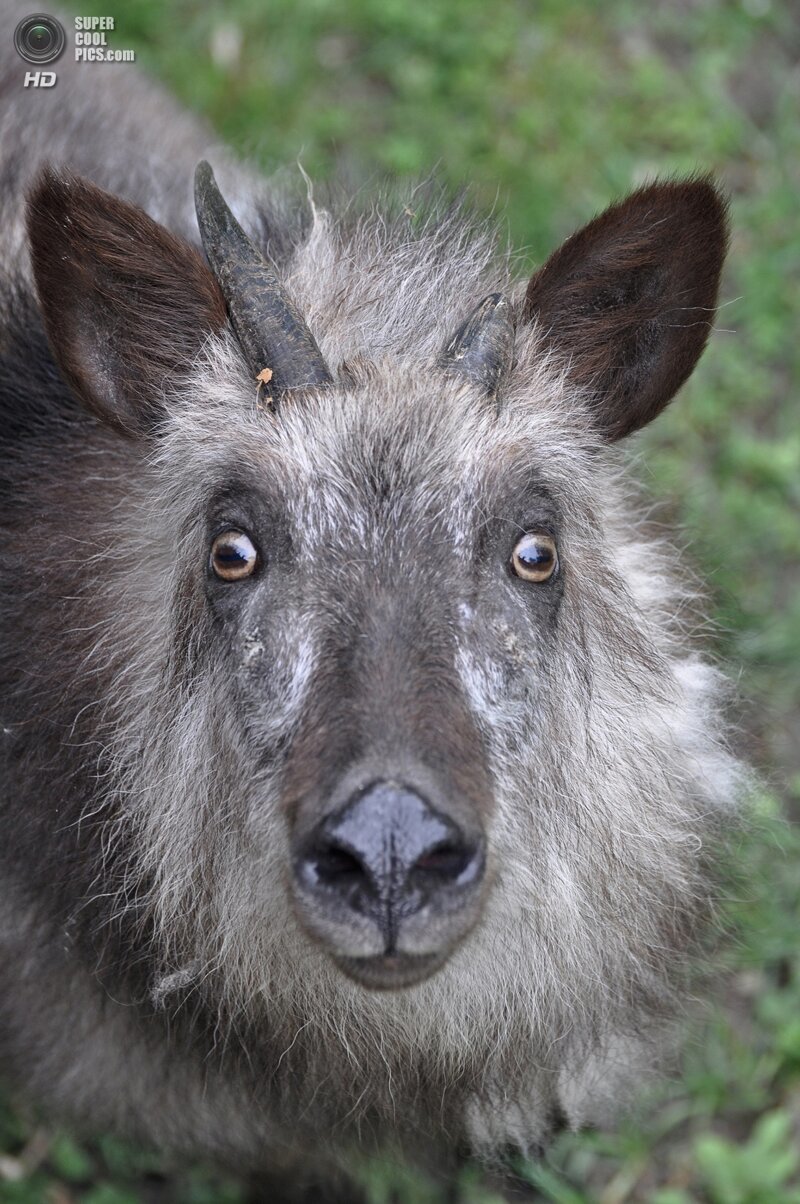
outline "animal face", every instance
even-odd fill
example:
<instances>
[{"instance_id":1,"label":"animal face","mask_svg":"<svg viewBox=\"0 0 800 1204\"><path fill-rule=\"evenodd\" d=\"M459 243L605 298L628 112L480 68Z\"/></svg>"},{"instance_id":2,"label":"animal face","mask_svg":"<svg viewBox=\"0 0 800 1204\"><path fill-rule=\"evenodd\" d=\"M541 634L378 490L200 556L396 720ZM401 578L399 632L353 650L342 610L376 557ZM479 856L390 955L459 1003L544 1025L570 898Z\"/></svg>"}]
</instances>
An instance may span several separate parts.
<instances>
[{"instance_id":1,"label":"animal face","mask_svg":"<svg viewBox=\"0 0 800 1204\"><path fill-rule=\"evenodd\" d=\"M529 463L498 442L492 414L469 418L475 402L442 379L451 415L420 422L416 405L405 395L392 395L373 372L335 405L307 406L278 423L269 413L239 441L237 452L211 470L221 488L207 497L190 579L216 652L218 689L249 750L250 768L279 779L280 809L290 828L291 894L301 921L349 973L377 985L393 985L433 971L477 920L493 871L487 833L495 807L492 762L503 756L486 721L486 684L493 682L508 706L535 705L555 655L559 609L567 570L557 555L560 523L555 497Z\"/></svg>"},{"instance_id":2,"label":"animal face","mask_svg":"<svg viewBox=\"0 0 800 1204\"><path fill-rule=\"evenodd\" d=\"M62 370L89 407L133 447L129 502L123 506L126 596L140 598L148 632L131 675L137 683L117 732L117 759L135 870L160 934L159 958L193 983L220 977L231 1008L248 1009L270 992L367 1000L363 987L462 990L465 1017L516 1000L540 1022L575 1003L603 1012L636 998L654 1007L665 991L664 951L684 948L702 889L698 846L711 803L730 790L730 771L707 716L714 676L679 652L669 614L677 589L672 561L641 541L618 486L613 442L657 414L691 369L705 342L724 244L723 208L708 183L666 184L643 190L575 235L510 303L492 293L465 315L456 301L457 264L442 265L466 236L418 250L417 274L434 273L450 303L433 336L401 296L399 233L377 252L367 228L333 231L322 221L285 271L302 303L315 296L316 339L289 294L213 193L207 210L199 193L201 225L213 275L193 250L126 205L79 181L46 175L30 205L33 260L45 321ZM352 334L372 289L372 346L359 347ZM399 344L418 322L420 349Z\"/></svg>"}]
</instances>

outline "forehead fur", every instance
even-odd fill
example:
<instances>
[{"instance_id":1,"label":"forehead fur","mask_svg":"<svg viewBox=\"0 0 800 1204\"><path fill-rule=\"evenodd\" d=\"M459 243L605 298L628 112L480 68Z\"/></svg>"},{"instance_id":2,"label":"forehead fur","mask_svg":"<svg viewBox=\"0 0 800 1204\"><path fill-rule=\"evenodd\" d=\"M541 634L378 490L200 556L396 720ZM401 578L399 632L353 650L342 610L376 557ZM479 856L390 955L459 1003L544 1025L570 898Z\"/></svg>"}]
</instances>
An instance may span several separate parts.
<instances>
[{"instance_id":1,"label":"forehead fur","mask_svg":"<svg viewBox=\"0 0 800 1204\"><path fill-rule=\"evenodd\" d=\"M594 475L599 446L580 400L550 356L546 355L512 379L498 407L467 382L450 379L436 362L409 367L388 354L377 360L360 360L347 369L343 383L316 392L282 399L276 414L260 401L236 343L230 338L209 340L194 370L191 393L172 404L159 456L173 470L180 464L182 488L188 475L212 488L224 486L228 477L264 479L287 495L297 494L310 483L339 495L343 505L378 494L398 502L402 496L432 502L466 488L476 496L523 489L535 479L554 494L574 494L582 480L587 488Z\"/></svg>"},{"instance_id":2,"label":"forehead fur","mask_svg":"<svg viewBox=\"0 0 800 1204\"><path fill-rule=\"evenodd\" d=\"M522 295L513 282L510 256L499 249L497 232L485 224L473 224L458 210L433 215L415 230L405 210L393 222L378 214L336 219L312 206L312 221L307 238L283 269L286 286L307 320L337 383L315 394L285 397L276 416L257 402L256 386L236 341L230 336L210 337L193 369L190 390L171 400L167 449L177 440L184 447L179 458L188 468L195 458L207 479L210 466L241 463L282 476L286 487L324 478L332 488L357 480L365 482L378 467L387 489L446 488L519 469L522 475L533 465L556 489L560 479L574 483L599 445L580 391L569 383L563 366L542 344L535 324L518 325L514 365L497 406L472 384L449 379L441 364L442 350L476 303L490 291L510 292L515 309L521 311Z\"/></svg>"}]
</instances>

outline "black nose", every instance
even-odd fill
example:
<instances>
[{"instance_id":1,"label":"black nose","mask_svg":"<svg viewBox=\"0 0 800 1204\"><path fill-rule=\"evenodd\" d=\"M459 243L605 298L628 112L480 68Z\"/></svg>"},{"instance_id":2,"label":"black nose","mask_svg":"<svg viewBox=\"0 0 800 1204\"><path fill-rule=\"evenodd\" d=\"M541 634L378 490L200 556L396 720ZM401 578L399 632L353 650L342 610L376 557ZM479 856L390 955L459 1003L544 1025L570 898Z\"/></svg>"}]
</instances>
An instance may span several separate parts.
<instances>
[{"instance_id":1,"label":"black nose","mask_svg":"<svg viewBox=\"0 0 800 1204\"><path fill-rule=\"evenodd\" d=\"M394 947L398 925L430 903L436 911L449 910L466 888L475 886L484 872L483 839L467 836L454 821L437 811L412 790L389 782L378 782L350 801L343 809L325 820L313 835L295 868L303 884L321 896L335 897L338 910L342 905L377 922L386 940L387 951Z\"/></svg>"}]
</instances>

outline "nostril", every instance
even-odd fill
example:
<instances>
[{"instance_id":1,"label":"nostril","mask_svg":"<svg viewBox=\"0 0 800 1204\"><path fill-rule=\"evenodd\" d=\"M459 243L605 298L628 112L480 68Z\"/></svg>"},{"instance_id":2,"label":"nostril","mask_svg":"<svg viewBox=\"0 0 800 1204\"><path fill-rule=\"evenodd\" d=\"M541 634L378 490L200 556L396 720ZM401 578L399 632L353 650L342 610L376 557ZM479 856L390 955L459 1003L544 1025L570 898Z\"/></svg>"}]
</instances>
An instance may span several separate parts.
<instances>
[{"instance_id":1,"label":"nostril","mask_svg":"<svg viewBox=\"0 0 800 1204\"><path fill-rule=\"evenodd\" d=\"M436 882L443 886L449 884L464 886L481 875L484 863L484 854L482 844L473 845L451 840L443 842L422 854L413 865L411 873L413 877Z\"/></svg>"},{"instance_id":2,"label":"nostril","mask_svg":"<svg viewBox=\"0 0 800 1204\"><path fill-rule=\"evenodd\" d=\"M472 856L471 851L453 842L447 842L423 854L414 865L412 871L421 871L434 874L444 878L457 878L467 866Z\"/></svg>"},{"instance_id":3,"label":"nostril","mask_svg":"<svg viewBox=\"0 0 800 1204\"><path fill-rule=\"evenodd\" d=\"M323 884L345 887L352 883L360 882L369 877L361 859L351 851L341 846L332 844L315 850L308 859L313 865L317 880Z\"/></svg>"}]
</instances>

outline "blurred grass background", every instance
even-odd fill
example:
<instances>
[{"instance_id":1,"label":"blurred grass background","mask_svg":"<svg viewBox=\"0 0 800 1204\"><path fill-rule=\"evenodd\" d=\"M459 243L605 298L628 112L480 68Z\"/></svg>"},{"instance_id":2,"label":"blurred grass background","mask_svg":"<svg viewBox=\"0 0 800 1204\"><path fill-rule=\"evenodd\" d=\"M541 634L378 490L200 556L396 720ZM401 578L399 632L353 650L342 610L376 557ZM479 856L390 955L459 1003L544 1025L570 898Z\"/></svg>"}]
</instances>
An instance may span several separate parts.
<instances>
[{"instance_id":1,"label":"blurred grass background","mask_svg":"<svg viewBox=\"0 0 800 1204\"><path fill-rule=\"evenodd\" d=\"M765 774L760 824L737 848L738 871L725 908L737 936L721 956L721 988L701 1032L689 1043L682 1074L653 1105L613 1133L563 1138L543 1166L518 1168L540 1198L560 1204L692 1204L800 1204L800 838L793 824L800 814L800 261L800 4L787 0L667 0L651 6L629 0L492 0L234 0L200 5L187 0L82 3L80 11L116 16L115 48L134 47L139 62L206 118L224 140L268 170L297 161L318 180L336 172L356 181L435 174L456 191L467 184L480 207L504 213L514 243L537 263L571 231L619 194L651 175L713 169L732 196L733 243L722 295L721 328L682 397L638 444L640 470L667 520L684 526L689 554L709 581L713 604L709 643L741 679L741 744ZM240 1187L206 1170L171 1169L158 1157L107 1137L85 1146L8 1104L0 1106L0 1201L19 1204L239 1204ZM374 1166L366 1171L373 1204L438 1204L435 1189L406 1173ZM460 1189L462 1204L488 1204L499 1197L469 1174Z\"/></svg>"}]
</instances>

